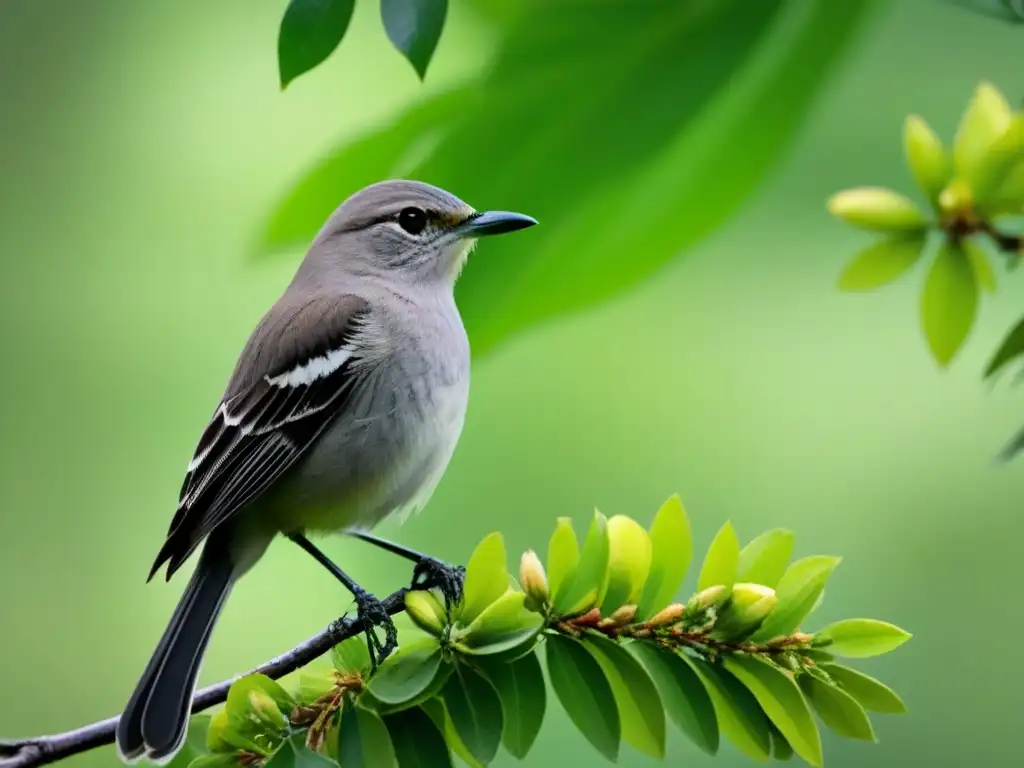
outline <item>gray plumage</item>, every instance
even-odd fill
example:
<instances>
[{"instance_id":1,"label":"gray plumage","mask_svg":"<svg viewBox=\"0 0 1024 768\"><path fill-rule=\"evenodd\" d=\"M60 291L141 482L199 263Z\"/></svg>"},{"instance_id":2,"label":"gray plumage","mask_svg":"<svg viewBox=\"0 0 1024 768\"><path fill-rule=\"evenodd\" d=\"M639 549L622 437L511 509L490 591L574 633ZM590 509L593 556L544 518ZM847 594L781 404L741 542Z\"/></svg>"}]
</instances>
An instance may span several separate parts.
<instances>
[{"instance_id":1,"label":"gray plumage","mask_svg":"<svg viewBox=\"0 0 1024 768\"><path fill-rule=\"evenodd\" d=\"M420 182L392 181L369 186L344 202L325 223L284 294L262 319L244 347L220 403L199 442L183 483L178 507L149 577L166 564L168 579L204 541L203 553L190 583L119 722L116 739L122 761L169 762L184 741L191 697L212 626L234 582L255 564L278 533L369 528L390 514L408 514L425 505L447 466L462 430L469 389L469 343L453 297L453 286L476 237L530 226L534 221L516 214L479 214L452 194Z\"/></svg>"}]
</instances>

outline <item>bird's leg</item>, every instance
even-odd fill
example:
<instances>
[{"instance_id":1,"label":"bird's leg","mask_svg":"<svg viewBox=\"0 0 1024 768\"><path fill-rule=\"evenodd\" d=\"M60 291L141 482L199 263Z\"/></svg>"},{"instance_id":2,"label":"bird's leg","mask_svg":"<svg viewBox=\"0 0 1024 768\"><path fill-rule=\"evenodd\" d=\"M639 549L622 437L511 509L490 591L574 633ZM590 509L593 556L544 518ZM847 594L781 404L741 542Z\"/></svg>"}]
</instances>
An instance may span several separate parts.
<instances>
[{"instance_id":1,"label":"bird's leg","mask_svg":"<svg viewBox=\"0 0 1024 768\"><path fill-rule=\"evenodd\" d=\"M357 608L357 619L366 636L372 672L397 648L397 630L393 621L385 609L383 603L357 583L302 534L292 533L287 536L317 561L350 591L355 600ZM385 631L385 640L382 644L374 630L379 627Z\"/></svg>"},{"instance_id":2,"label":"bird's leg","mask_svg":"<svg viewBox=\"0 0 1024 768\"><path fill-rule=\"evenodd\" d=\"M426 589L437 588L445 598L446 612L450 615L451 607L461 600L466 567L452 565L398 544L361 531L348 531L349 535L353 536L415 563L411 588L416 589Z\"/></svg>"}]
</instances>

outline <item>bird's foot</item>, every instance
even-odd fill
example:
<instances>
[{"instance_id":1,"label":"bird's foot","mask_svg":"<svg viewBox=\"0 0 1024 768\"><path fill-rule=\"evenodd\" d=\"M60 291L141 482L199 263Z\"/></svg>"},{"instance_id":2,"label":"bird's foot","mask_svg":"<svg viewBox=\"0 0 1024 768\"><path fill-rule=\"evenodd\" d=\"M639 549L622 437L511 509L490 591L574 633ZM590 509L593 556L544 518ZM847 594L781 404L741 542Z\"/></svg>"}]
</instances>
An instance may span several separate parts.
<instances>
[{"instance_id":1,"label":"bird's foot","mask_svg":"<svg viewBox=\"0 0 1024 768\"><path fill-rule=\"evenodd\" d=\"M466 570L464 566L454 566L426 555L417 562L413 573L412 588L423 590L436 589L444 596L447 618L451 619L451 608L459 603L462 597Z\"/></svg>"},{"instance_id":2,"label":"bird's foot","mask_svg":"<svg viewBox=\"0 0 1024 768\"><path fill-rule=\"evenodd\" d=\"M366 637L371 665L371 673L375 672L377 668L397 647L397 630L393 620L388 614L383 602L370 593L362 590L355 594L357 610L356 620ZM382 643L376 631L379 627L384 631L385 639Z\"/></svg>"}]
</instances>

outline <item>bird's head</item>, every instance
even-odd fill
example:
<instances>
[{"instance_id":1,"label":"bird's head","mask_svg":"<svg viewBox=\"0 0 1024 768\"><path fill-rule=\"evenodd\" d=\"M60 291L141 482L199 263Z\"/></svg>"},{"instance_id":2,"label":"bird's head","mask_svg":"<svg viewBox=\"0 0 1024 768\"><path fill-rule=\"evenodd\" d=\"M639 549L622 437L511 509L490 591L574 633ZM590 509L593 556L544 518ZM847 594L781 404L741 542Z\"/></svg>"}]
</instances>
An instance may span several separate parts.
<instances>
[{"instance_id":1,"label":"bird's head","mask_svg":"<svg viewBox=\"0 0 1024 768\"><path fill-rule=\"evenodd\" d=\"M413 282L440 282L453 285L478 237L502 234L529 227L537 223L533 218L522 214L500 211L479 212L452 194L435 186L417 181L392 180L377 183L358 191L342 203L328 219L314 241L312 252L320 252L325 258L340 260L347 271L358 273L385 273L397 279Z\"/></svg>"}]
</instances>

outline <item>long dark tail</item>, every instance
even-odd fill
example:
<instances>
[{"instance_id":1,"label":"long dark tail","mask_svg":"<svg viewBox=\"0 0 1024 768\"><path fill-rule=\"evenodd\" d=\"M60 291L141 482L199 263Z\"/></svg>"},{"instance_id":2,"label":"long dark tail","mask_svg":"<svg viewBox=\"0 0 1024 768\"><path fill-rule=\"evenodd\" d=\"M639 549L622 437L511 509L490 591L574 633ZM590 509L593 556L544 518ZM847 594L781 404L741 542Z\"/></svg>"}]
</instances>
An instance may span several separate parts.
<instances>
[{"instance_id":1,"label":"long dark tail","mask_svg":"<svg viewBox=\"0 0 1024 768\"><path fill-rule=\"evenodd\" d=\"M189 584L120 719L116 731L117 749L122 762L132 763L143 757L158 764L167 763L184 743L198 671L215 621L234 581L233 566L224 552L212 548L208 542Z\"/></svg>"}]
</instances>

